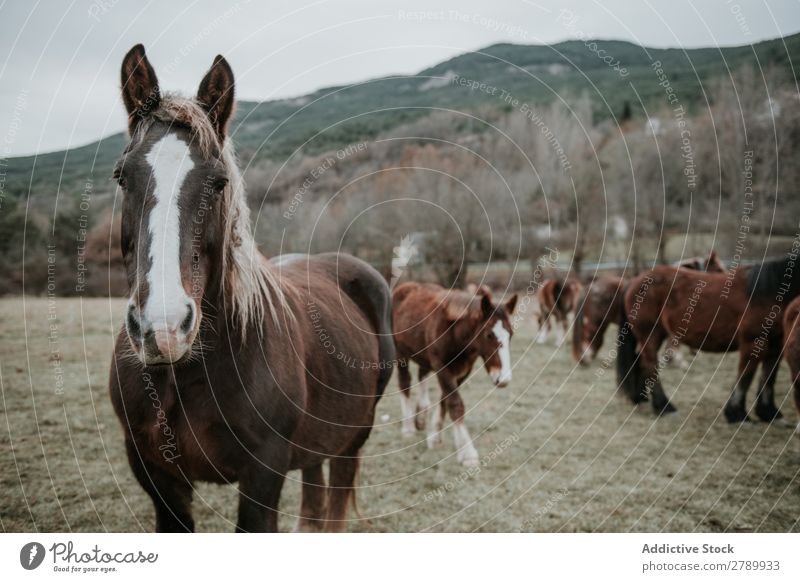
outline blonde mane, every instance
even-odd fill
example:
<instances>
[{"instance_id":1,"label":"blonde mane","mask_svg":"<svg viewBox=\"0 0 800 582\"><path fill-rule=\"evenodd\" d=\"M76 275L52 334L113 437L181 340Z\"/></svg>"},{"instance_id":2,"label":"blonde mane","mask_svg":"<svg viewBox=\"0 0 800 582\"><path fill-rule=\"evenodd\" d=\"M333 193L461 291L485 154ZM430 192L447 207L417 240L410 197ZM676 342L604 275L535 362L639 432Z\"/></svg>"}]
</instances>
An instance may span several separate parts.
<instances>
[{"instance_id":1,"label":"blonde mane","mask_svg":"<svg viewBox=\"0 0 800 582\"><path fill-rule=\"evenodd\" d=\"M219 154L227 168L229 180L223 192L224 230L222 269L222 292L226 302L225 309L232 314L244 339L248 325L255 325L260 332L262 318L268 311L276 327L280 329L279 308L293 320L294 315L288 304L284 293L267 260L258 249L251 230L250 213L243 180L237 162L232 141L227 139L221 144L205 110L194 100L170 94L162 98L157 109L139 124L132 141L140 140L155 120L173 123L186 127L191 131L193 144L198 147L205 160Z\"/></svg>"}]
</instances>

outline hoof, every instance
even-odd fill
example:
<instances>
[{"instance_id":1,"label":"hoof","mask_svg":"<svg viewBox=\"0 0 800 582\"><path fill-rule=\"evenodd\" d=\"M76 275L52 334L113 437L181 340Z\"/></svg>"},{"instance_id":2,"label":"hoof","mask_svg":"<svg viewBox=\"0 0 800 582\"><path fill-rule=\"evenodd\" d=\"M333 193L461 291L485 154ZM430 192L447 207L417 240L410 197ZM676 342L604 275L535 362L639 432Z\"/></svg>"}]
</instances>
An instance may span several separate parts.
<instances>
[{"instance_id":1,"label":"hoof","mask_svg":"<svg viewBox=\"0 0 800 582\"><path fill-rule=\"evenodd\" d=\"M431 449L439 448L442 444L442 438L440 432L435 434L429 434L426 439L427 447Z\"/></svg>"},{"instance_id":2,"label":"hoof","mask_svg":"<svg viewBox=\"0 0 800 582\"><path fill-rule=\"evenodd\" d=\"M771 422L775 420L781 419L783 416L781 412L773 405L765 406L760 406L756 405L756 414L761 421L767 422Z\"/></svg>"},{"instance_id":3,"label":"hoof","mask_svg":"<svg viewBox=\"0 0 800 582\"><path fill-rule=\"evenodd\" d=\"M416 431L412 429L404 428L402 430L402 438L405 439L410 439L415 437Z\"/></svg>"},{"instance_id":4,"label":"hoof","mask_svg":"<svg viewBox=\"0 0 800 582\"><path fill-rule=\"evenodd\" d=\"M468 467L476 467L480 465L480 459L477 451L473 449L468 451L459 451L457 457L459 461L463 466Z\"/></svg>"},{"instance_id":5,"label":"hoof","mask_svg":"<svg viewBox=\"0 0 800 582\"><path fill-rule=\"evenodd\" d=\"M750 422L750 418L744 408L729 406L725 406L724 412L726 419L729 423L735 423Z\"/></svg>"},{"instance_id":6,"label":"hoof","mask_svg":"<svg viewBox=\"0 0 800 582\"><path fill-rule=\"evenodd\" d=\"M655 411L659 416L663 416L677 412L677 408L676 408L668 401L658 406L654 402L654 407Z\"/></svg>"}]
</instances>

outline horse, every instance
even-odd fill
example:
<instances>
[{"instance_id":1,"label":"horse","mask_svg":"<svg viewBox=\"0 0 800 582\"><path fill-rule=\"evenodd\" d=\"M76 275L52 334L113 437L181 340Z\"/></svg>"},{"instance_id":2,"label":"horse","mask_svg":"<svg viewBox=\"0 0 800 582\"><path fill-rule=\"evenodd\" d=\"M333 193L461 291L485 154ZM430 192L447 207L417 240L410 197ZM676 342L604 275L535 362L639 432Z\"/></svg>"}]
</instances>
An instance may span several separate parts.
<instances>
[{"instance_id":1,"label":"horse","mask_svg":"<svg viewBox=\"0 0 800 582\"><path fill-rule=\"evenodd\" d=\"M618 321L621 310L625 279L619 276L605 275L597 278L585 287L577 306L572 335L572 354L575 361L582 365L589 365L603 345L605 332L610 323ZM681 261L677 266L698 271L715 272L725 272L725 266L713 249L706 258L696 257ZM666 363L674 363L683 368L688 366L679 350L669 350L665 357Z\"/></svg>"},{"instance_id":2,"label":"horse","mask_svg":"<svg viewBox=\"0 0 800 582\"><path fill-rule=\"evenodd\" d=\"M393 293L393 327L397 355L402 421L402 433L404 437L413 437L415 430L426 430L425 414L431 411L426 440L428 448L435 448L441 445L443 420L448 411L452 422L458 461L467 466L478 466L479 456L464 422L464 404L458 389L468 377L476 360L480 357L494 385L500 388L507 386L512 378L512 372L509 346L513 331L510 319L519 298L516 294L500 305L496 304L488 293L480 292L474 294L457 290L447 290L437 285L409 282L396 287ZM441 389L441 398L436 406L431 406L426 379L430 373L435 373ZM419 391L416 411L411 403L411 377L409 362L418 364Z\"/></svg>"},{"instance_id":3,"label":"horse","mask_svg":"<svg viewBox=\"0 0 800 582\"><path fill-rule=\"evenodd\" d=\"M557 344L562 345L569 327L569 315L576 309L582 286L577 279L551 279L544 282L537 291L538 310L537 315L538 330L537 337L537 343L544 343L548 332L552 329L552 319L555 318L556 322L555 327L558 333Z\"/></svg>"},{"instance_id":4,"label":"horse","mask_svg":"<svg viewBox=\"0 0 800 582\"><path fill-rule=\"evenodd\" d=\"M668 349L684 344L698 350L710 352L739 351L738 375L724 409L725 418L732 423L750 420L745 404L746 394L760 363L763 375L759 387L755 411L760 420L771 421L782 417L774 402L774 385L783 347L781 312L782 306L800 294L800 277L794 274L796 256L790 255L785 258L766 262L750 269L733 269L726 273L701 272L678 267L660 266L634 277L625 292L618 333L617 379L620 388L635 404L650 398L656 414L668 414L676 410L665 394L659 379L658 351L664 340L671 336L675 344Z\"/></svg>"},{"instance_id":5,"label":"horse","mask_svg":"<svg viewBox=\"0 0 800 582\"><path fill-rule=\"evenodd\" d=\"M610 323L618 321L622 305L622 299L625 280L621 277L610 275L598 277L586 286L578 302L573 327L571 350L574 359L581 365L588 365L602 348L605 332Z\"/></svg>"},{"instance_id":6,"label":"horse","mask_svg":"<svg viewBox=\"0 0 800 582\"><path fill-rule=\"evenodd\" d=\"M122 196L122 248L130 293L125 320L116 340L109 382L112 403L123 429L128 462L137 481L153 501L157 532L192 532L195 526L191 506L195 482L239 483L237 532L277 532L278 503L287 471L302 470L302 500L297 530L345 530L361 448L371 433L376 405L390 378L395 354L391 333L391 296L387 283L372 267L351 256L331 253L270 262L255 248L244 187L227 130L234 108L234 73L224 57L217 55L193 99L163 94L143 46L137 44L124 57L121 70L123 99L128 115L129 141L113 172ZM329 486L323 476L323 462L329 459Z\"/></svg>"},{"instance_id":7,"label":"horse","mask_svg":"<svg viewBox=\"0 0 800 582\"><path fill-rule=\"evenodd\" d=\"M798 325L798 315L800 315L800 296L791 301L785 310L783 320L784 344L784 355L788 364L790 369L794 403L800 417L800 325ZM800 433L800 421L798 421L795 432Z\"/></svg>"}]
</instances>

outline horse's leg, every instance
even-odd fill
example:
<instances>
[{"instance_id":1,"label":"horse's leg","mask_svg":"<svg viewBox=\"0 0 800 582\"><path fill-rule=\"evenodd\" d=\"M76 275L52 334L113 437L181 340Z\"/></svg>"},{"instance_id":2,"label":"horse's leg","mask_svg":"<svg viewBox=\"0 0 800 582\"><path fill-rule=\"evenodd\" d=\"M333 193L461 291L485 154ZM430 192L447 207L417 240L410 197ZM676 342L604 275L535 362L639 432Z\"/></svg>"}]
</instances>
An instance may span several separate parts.
<instances>
[{"instance_id":1,"label":"horse's leg","mask_svg":"<svg viewBox=\"0 0 800 582\"><path fill-rule=\"evenodd\" d=\"M464 466L473 467L478 466L480 462L479 454L474 445L468 430L464 422L464 405L458 390L447 396L447 406L453 425L455 445L457 450L457 458Z\"/></svg>"},{"instance_id":2,"label":"horse's leg","mask_svg":"<svg viewBox=\"0 0 800 582\"><path fill-rule=\"evenodd\" d=\"M427 380L427 376L431 371L420 366L418 375L419 383L419 390L416 408L416 414L414 419L414 423L417 430L425 430L426 422L425 416L431 408L431 404Z\"/></svg>"},{"instance_id":3,"label":"horse's leg","mask_svg":"<svg viewBox=\"0 0 800 582\"><path fill-rule=\"evenodd\" d=\"M191 515L192 485L186 481L172 476L158 467L143 460L132 442L126 439L126 450L130 466L135 477L144 490L150 497L155 507L156 519L155 531L161 533L194 532L194 522Z\"/></svg>"},{"instance_id":4,"label":"horse's leg","mask_svg":"<svg viewBox=\"0 0 800 582\"><path fill-rule=\"evenodd\" d=\"M302 470L302 497L300 513L295 531L300 532L313 532L322 531L325 524L327 491L321 463Z\"/></svg>"},{"instance_id":5,"label":"horse's leg","mask_svg":"<svg viewBox=\"0 0 800 582\"><path fill-rule=\"evenodd\" d=\"M443 420L446 413L446 409L444 393L444 389L442 387L441 395L436 404L430 407L430 416L428 424L428 429L426 441L429 449L438 448L442 443L442 434ZM440 378L440 386L443 384Z\"/></svg>"},{"instance_id":6,"label":"horse's leg","mask_svg":"<svg viewBox=\"0 0 800 582\"><path fill-rule=\"evenodd\" d=\"M276 435L266 438L255 460L240 473L239 480L239 499L238 516L236 532L278 532L277 515L279 500L289 463L289 447L284 440Z\"/></svg>"},{"instance_id":7,"label":"horse's leg","mask_svg":"<svg viewBox=\"0 0 800 582\"><path fill-rule=\"evenodd\" d=\"M643 385L638 388L645 394L650 396L652 405L655 412L660 415L676 412L676 408L671 404L665 393L659 377L659 352L665 333L658 327L653 329L651 335L642 347L640 357Z\"/></svg>"},{"instance_id":8,"label":"horse's leg","mask_svg":"<svg viewBox=\"0 0 800 582\"><path fill-rule=\"evenodd\" d=\"M569 325L569 319L568 314L557 310L557 320L555 324L557 335L556 345L560 347L564 343Z\"/></svg>"},{"instance_id":9,"label":"horse's leg","mask_svg":"<svg viewBox=\"0 0 800 582\"><path fill-rule=\"evenodd\" d=\"M584 325L584 336L583 341L586 346L584 353L584 357L587 363L591 362L597 355L600 351L602 347L606 330L610 322L608 318L604 318L598 326L592 321ZM592 317L590 313L589 317Z\"/></svg>"},{"instance_id":10,"label":"horse's leg","mask_svg":"<svg viewBox=\"0 0 800 582\"><path fill-rule=\"evenodd\" d=\"M355 505L355 493L354 486L360 460L359 453L361 447L369 434L366 430L366 436L358 441L357 446L344 455L333 458L330 461L328 496L328 509L325 527L325 532L341 532L346 530L348 505L352 497Z\"/></svg>"},{"instance_id":11,"label":"horse's leg","mask_svg":"<svg viewBox=\"0 0 800 582\"><path fill-rule=\"evenodd\" d=\"M411 402L410 394L411 376L408 366L408 360L402 360L402 362L398 367L398 380L400 391L400 397L402 424L401 433L404 438L413 437L415 432L414 419L414 411Z\"/></svg>"},{"instance_id":12,"label":"horse's leg","mask_svg":"<svg viewBox=\"0 0 800 582\"><path fill-rule=\"evenodd\" d=\"M545 311L540 307L540 311L538 315L538 328L536 341L540 344L545 343L550 327L550 314Z\"/></svg>"},{"instance_id":13,"label":"horse's leg","mask_svg":"<svg viewBox=\"0 0 800 582\"><path fill-rule=\"evenodd\" d=\"M762 421L769 422L782 418L782 414L775 404L774 399L774 387L779 366L781 359L781 351L772 349L762 361L762 378L756 405L756 414Z\"/></svg>"},{"instance_id":14,"label":"horse's leg","mask_svg":"<svg viewBox=\"0 0 800 582\"><path fill-rule=\"evenodd\" d=\"M746 395L755 374L756 368L756 364L750 356L751 352L752 344L750 343L744 345L740 345L738 370L738 374L730 396L724 408L724 413L728 422L744 422L750 420L745 407Z\"/></svg>"},{"instance_id":15,"label":"horse's leg","mask_svg":"<svg viewBox=\"0 0 800 582\"><path fill-rule=\"evenodd\" d=\"M473 443L468 430L464 422L465 407L458 390L458 384L451 376L444 377L440 374L441 381L443 392L443 404L446 408L453 423L454 438L457 451L457 460L466 466L473 467L478 465L480 460L478 453Z\"/></svg>"}]
</instances>

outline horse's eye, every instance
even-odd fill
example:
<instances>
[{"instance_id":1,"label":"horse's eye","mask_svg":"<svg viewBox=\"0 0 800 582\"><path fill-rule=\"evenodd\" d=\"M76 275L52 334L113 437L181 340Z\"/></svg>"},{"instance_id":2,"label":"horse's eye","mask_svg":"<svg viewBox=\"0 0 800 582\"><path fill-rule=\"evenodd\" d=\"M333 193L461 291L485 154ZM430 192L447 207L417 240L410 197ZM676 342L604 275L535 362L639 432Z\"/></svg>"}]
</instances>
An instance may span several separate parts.
<instances>
[{"instance_id":1,"label":"horse's eye","mask_svg":"<svg viewBox=\"0 0 800 582\"><path fill-rule=\"evenodd\" d=\"M204 191L208 194L215 193L213 194L218 194L222 193L229 181L227 177L218 177L204 182Z\"/></svg>"},{"instance_id":2,"label":"horse's eye","mask_svg":"<svg viewBox=\"0 0 800 582\"><path fill-rule=\"evenodd\" d=\"M117 182L120 187L124 189L127 187L127 183L124 177L119 169L115 169L112 178Z\"/></svg>"},{"instance_id":3,"label":"horse's eye","mask_svg":"<svg viewBox=\"0 0 800 582\"><path fill-rule=\"evenodd\" d=\"M492 340L496 340L496 337L494 333L490 331L486 335L487 339Z\"/></svg>"}]
</instances>

